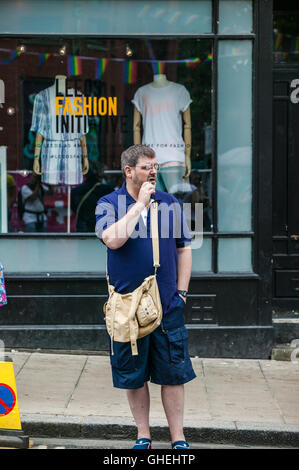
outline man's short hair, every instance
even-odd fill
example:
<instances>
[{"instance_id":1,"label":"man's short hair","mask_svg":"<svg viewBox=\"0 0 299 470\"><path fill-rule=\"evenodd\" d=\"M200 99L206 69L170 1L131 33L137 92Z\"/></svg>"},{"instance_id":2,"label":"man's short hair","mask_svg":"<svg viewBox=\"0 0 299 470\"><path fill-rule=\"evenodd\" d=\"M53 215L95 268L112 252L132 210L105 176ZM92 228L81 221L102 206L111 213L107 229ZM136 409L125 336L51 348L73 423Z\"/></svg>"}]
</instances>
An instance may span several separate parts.
<instances>
[{"instance_id":1,"label":"man's short hair","mask_svg":"<svg viewBox=\"0 0 299 470\"><path fill-rule=\"evenodd\" d=\"M139 157L145 156L151 158L155 158L155 154L154 150L149 147L145 145L139 144L131 146L129 148L122 152L121 157L121 168L124 174L125 174L124 170L125 166L135 167L138 162Z\"/></svg>"}]
</instances>

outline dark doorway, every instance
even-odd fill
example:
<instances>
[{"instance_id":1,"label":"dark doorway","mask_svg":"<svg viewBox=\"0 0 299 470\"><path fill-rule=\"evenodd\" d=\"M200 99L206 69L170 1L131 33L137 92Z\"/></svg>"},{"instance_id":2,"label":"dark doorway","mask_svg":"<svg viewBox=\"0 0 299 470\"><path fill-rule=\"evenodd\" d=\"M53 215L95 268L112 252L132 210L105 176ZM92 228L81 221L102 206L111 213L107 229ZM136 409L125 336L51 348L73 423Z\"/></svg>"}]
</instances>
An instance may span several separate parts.
<instances>
[{"instance_id":1,"label":"dark doorway","mask_svg":"<svg viewBox=\"0 0 299 470\"><path fill-rule=\"evenodd\" d=\"M273 140L273 270L273 304L274 312L287 313L289 317L299 311L299 65L289 65L285 65L274 69Z\"/></svg>"}]
</instances>

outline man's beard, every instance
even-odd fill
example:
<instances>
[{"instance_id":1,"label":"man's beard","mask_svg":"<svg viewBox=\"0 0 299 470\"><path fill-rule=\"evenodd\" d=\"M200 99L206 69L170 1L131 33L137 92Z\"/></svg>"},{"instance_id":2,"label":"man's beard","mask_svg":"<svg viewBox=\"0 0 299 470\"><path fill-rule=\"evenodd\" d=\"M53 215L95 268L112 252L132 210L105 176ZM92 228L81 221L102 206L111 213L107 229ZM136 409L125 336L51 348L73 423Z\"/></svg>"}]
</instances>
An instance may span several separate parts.
<instances>
[{"instance_id":1,"label":"man's beard","mask_svg":"<svg viewBox=\"0 0 299 470\"><path fill-rule=\"evenodd\" d=\"M150 176L144 181L137 177L139 176L135 175L132 179L132 182L140 189L143 183L145 182L149 182L154 185L156 184L156 178L152 176Z\"/></svg>"}]
</instances>

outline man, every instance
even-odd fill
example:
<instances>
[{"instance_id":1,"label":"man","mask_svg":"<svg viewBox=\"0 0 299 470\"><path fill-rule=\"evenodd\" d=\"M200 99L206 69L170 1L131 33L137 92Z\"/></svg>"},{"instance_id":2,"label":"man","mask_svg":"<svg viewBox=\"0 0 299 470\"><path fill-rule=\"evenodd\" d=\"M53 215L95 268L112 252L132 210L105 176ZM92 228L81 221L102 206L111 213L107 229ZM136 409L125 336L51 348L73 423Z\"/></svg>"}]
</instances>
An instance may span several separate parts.
<instances>
[{"instance_id":1,"label":"man","mask_svg":"<svg viewBox=\"0 0 299 470\"><path fill-rule=\"evenodd\" d=\"M147 380L161 385L162 402L168 422L172 441L172 448L185 449L189 448L183 432L184 394L184 384L195 377L188 352L187 339L188 334L184 322L184 310L192 266L191 239L179 205L174 196L155 189L158 166L153 149L142 145L134 145L121 154L121 164L126 180L120 189L99 199L96 211L96 234L107 245L108 259L107 265L110 282L120 294L131 292L142 283L145 278L154 272L153 264L152 243L150 236L150 219L148 215L152 198L158 201L159 217L159 238L160 266L157 271L157 278L163 311L162 323L155 331L143 338L137 340L138 356L132 356L130 343L113 342L113 353L110 357L114 387L126 389L130 407L138 429L138 435L134 449L151 449L149 418L150 398ZM174 210L166 211L166 218L160 209L175 205ZM142 233L148 236L138 236L138 231ZM169 236L161 236L167 232Z\"/></svg>"},{"instance_id":2,"label":"man","mask_svg":"<svg viewBox=\"0 0 299 470\"><path fill-rule=\"evenodd\" d=\"M19 198L21 199L19 206L19 214L22 218L25 225L25 232L45 232L46 230L47 219L45 206L44 203L44 195L45 189L41 182L41 177L33 172L31 175L29 184L23 185L21 189Z\"/></svg>"}]
</instances>

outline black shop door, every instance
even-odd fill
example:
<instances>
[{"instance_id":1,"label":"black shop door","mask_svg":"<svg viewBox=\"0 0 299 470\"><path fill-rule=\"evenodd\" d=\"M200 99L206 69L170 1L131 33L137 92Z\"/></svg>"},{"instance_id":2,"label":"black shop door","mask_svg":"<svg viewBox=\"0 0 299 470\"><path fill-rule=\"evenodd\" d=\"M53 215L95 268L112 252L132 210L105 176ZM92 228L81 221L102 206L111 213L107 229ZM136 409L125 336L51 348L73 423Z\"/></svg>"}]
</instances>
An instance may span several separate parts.
<instances>
[{"instance_id":1,"label":"black shop door","mask_svg":"<svg viewBox=\"0 0 299 470\"><path fill-rule=\"evenodd\" d=\"M273 304L274 312L297 313L299 308L299 65L285 68L274 69L273 140L273 271Z\"/></svg>"}]
</instances>

